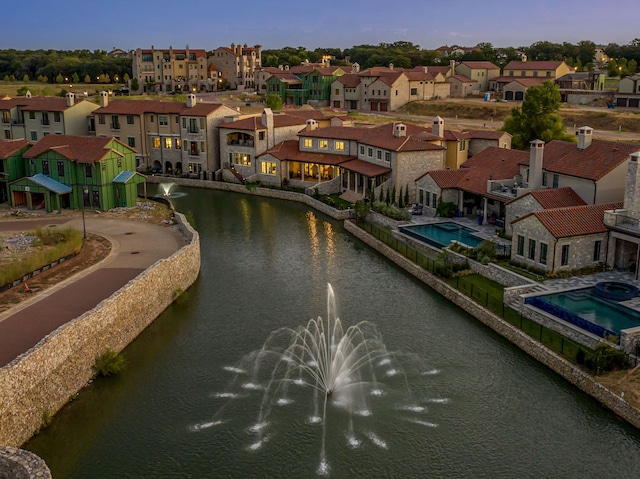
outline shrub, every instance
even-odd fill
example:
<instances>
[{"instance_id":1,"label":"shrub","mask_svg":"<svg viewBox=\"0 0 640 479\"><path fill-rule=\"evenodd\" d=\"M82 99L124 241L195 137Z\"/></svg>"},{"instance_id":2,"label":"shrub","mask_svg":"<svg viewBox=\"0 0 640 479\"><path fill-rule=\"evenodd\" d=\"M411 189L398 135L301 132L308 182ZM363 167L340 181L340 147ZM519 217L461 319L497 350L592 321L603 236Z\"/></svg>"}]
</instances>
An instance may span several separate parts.
<instances>
[{"instance_id":1,"label":"shrub","mask_svg":"<svg viewBox=\"0 0 640 479\"><path fill-rule=\"evenodd\" d=\"M449 218L454 216L457 209L456 203L450 202L445 202L440 198L437 205L436 210L436 216L444 217Z\"/></svg>"},{"instance_id":2,"label":"shrub","mask_svg":"<svg viewBox=\"0 0 640 479\"><path fill-rule=\"evenodd\" d=\"M105 377L122 372L126 367L124 358L121 354L107 348L103 353L95 358L95 362L93 368L97 375L103 376Z\"/></svg>"}]
</instances>

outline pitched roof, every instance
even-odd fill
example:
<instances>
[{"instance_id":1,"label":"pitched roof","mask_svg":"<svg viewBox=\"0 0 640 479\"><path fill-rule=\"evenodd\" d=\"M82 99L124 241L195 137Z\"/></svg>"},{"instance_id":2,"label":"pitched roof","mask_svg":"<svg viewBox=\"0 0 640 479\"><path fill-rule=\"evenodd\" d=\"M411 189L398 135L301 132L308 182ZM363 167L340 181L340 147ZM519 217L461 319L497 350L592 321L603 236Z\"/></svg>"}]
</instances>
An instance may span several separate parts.
<instances>
[{"instance_id":1,"label":"pitched roof","mask_svg":"<svg viewBox=\"0 0 640 479\"><path fill-rule=\"evenodd\" d=\"M449 82L454 79L460 82L465 83L477 83L477 81L470 78L464 75L458 74L456 74L449 77L448 77L446 81Z\"/></svg>"},{"instance_id":2,"label":"pitched roof","mask_svg":"<svg viewBox=\"0 0 640 479\"><path fill-rule=\"evenodd\" d=\"M468 138L473 139L478 139L497 140L501 138L506 135L511 136L510 134L504 131L496 130L469 129L463 131L468 134Z\"/></svg>"},{"instance_id":3,"label":"pitched roof","mask_svg":"<svg viewBox=\"0 0 640 479\"><path fill-rule=\"evenodd\" d=\"M354 159L354 157L349 156L314 152L300 151L298 140L286 140L274 146L262 155L269 154L281 161L297 161L305 163L316 163L326 165L337 165L349 160Z\"/></svg>"},{"instance_id":4,"label":"pitched roof","mask_svg":"<svg viewBox=\"0 0 640 479\"><path fill-rule=\"evenodd\" d=\"M441 189L455 188L460 180L465 177L468 171L460 169L456 170L437 170L431 171L427 173L435 182Z\"/></svg>"},{"instance_id":5,"label":"pitched roof","mask_svg":"<svg viewBox=\"0 0 640 479\"><path fill-rule=\"evenodd\" d=\"M350 88L356 88L360 83L360 77L358 74L348 73L341 76L335 81L342 83L345 87Z\"/></svg>"},{"instance_id":6,"label":"pitched roof","mask_svg":"<svg viewBox=\"0 0 640 479\"><path fill-rule=\"evenodd\" d=\"M464 61L459 64L464 65L472 69L487 69L498 70L501 68L489 61Z\"/></svg>"},{"instance_id":7,"label":"pitched roof","mask_svg":"<svg viewBox=\"0 0 640 479\"><path fill-rule=\"evenodd\" d=\"M532 215L534 215L540 222L555 238L562 238L601 233L605 233L609 230L604 224L604 211L622 208L623 202L610 203L578 206L564 208L559 208L540 210L521 217L513 221L514 224Z\"/></svg>"},{"instance_id":8,"label":"pitched roof","mask_svg":"<svg viewBox=\"0 0 640 479\"><path fill-rule=\"evenodd\" d=\"M55 193L60 194L69 194L73 189L69 186L59 182L41 173L38 173L31 177L28 177L27 180L32 182L45 188Z\"/></svg>"},{"instance_id":9,"label":"pitched roof","mask_svg":"<svg viewBox=\"0 0 640 479\"><path fill-rule=\"evenodd\" d=\"M217 126L222 129L229 129L253 131L262 130L266 129L266 125L263 124L262 119L262 114L238 120L221 124ZM286 114L273 115L274 125L275 128L291 126L303 126L306 122L302 115L297 116Z\"/></svg>"},{"instance_id":10,"label":"pitched roof","mask_svg":"<svg viewBox=\"0 0 640 479\"><path fill-rule=\"evenodd\" d=\"M576 143L559 140L554 140L544 146L543 157L543 169L549 172L597 181L613 170L627 161L630 154L640 150L640 145L611 141L592 139L591 145L582 150L577 148ZM523 163L529 164L529 157Z\"/></svg>"},{"instance_id":11,"label":"pitched roof","mask_svg":"<svg viewBox=\"0 0 640 479\"><path fill-rule=\"evenodd\" d=\"M391 168L384 167L371 163L355 158L342 162L339 167L362 174L369 177L374 177L382 175L391 172Z\"/></svg>"},{"instance_id":12,"label":"pitched roof","mask_svg":"<svg viewBox=\"0 0 640 479\"><path fill-rule=\"evenodd\" d=\"M74 105L68 106L66 98L58 97L44 97L34 96L32 97L21 97L8 100L4 100L12 103L12 106L7 107L1 106L2 109L8 109L14 106L20 106L23 111L47 111L56 112L54 111L62 112L86 100L79 99L74 100ZM7 105L4 101L1 105Z\"/></svg>"},{"instance_id":13,"label":"pitched roof","mask_svg":"<svg viewBox=\"0 0 640 479\"><path fill-rule=\"evenodd\" d=\"M471 192L485 196L493 196L487 193L487 181L493 178L511 178L520 173L520 164L524 158L528 158L529 154L527 152L496 147L491 146L485 149L475 155L462 164L461 169L468 171L468 174L458 183L457 187L462 190ZM495 196L500 200L504 202L504 198Z\"/></svg>"},{"instance_id":14,"label":"pitched roof","mask_svg":"<svg viewBox=\"0 0 640 479\"><path fill-rule=\"evenodd\" d=\"M515 198L507 203L511 203L519 200L529 195L537 201L543 209L562 208L584 205L586 204L582 198L570 187L565 187L561 188L547 188L534 190L518 198Z\"/></svg>"},{"instance_id":15,"label":"pitched roof","mask_svg":"<svg viewBox=\"0 0 640 479\"><path fill-rule=\"evenodd\" d=\"M526 62L514 60L510 62L504 67L503 71L512 70L555 70L565 62L561 61L526 61Z\"/></svg>"},{"instance_id":16,"label":"pitched roof","mask_svg":"<svg viewBox=\"0 0 640 479\"><path fill-rule=\"evenodd\" d=\"M544 82L549 80L548 78L538 77L517 77L510 77L511 79L510 83L518 83L526 87L538 86L543 84Z\"/></svg>"},{"instance_id":17,"label":"pitched roof","mask_svg":"<svg viewBox=\"0 0 640 479\"><path fill-rule=\"evenodd\" d=\"M186 103L154 100L114 100L109 102L107 106L96 109L92 114L119 114L142 115L146 113L163 114L176 114L184 116L206 116L223 107L228 108L225 105L217 103L198 103L191 107L187 107Z\"/></svg>"},{"instance_id":18,"label":"pitched roof","mask_svg":"<svg viewBox=\"0 0 640 479\"><path fill-rule=\"evenodd\" d=\"M106 156L109 152L114 151L111 147L111 143L117 139L105 137L85 137L65 135L46 135L23 155L24 158L35 158L49 151L54 151L58 153L69 160L84 163L93 163L98 162Z\"/></svg>"},{"instance_id":19,"label":"pitched roof","mask_svg":"<svg viewBox=\"0 0 640 479\"><path fill-rule=\"evenodd\" d=\"M0 140L0 159L4 159L7 158L30 144L26 139L15 139L13 140Z\"/></svg>"}]
</instances>

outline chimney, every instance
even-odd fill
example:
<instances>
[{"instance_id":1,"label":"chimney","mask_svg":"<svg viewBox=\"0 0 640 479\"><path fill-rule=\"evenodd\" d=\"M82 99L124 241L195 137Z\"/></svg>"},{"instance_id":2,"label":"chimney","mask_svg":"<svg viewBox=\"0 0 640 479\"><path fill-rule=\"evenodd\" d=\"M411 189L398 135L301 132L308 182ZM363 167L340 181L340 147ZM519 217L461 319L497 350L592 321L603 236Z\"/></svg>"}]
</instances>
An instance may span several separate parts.
<instances>
[{"instance_id":1,"label":"chimney","mask_svg":"<svg viewBox=\"0 0 640 479\"><path fill-rule=\"evenodd\" d=\"M639 179L640 171L638 164L640 161L640 152L635 152L630 155L628 166L628 170L627 174L623 206L626 211L627 216L634 218L640 218L640 177Z\"/></svg>"},{"instance_id":2,"label":"chimney","mask_svg":"<svg viewBox=\"0 0 640 479\"><path fill-rule=\"evenodd\" d=\"M394 65L393 63L389 63L389 68L390 70L394 70Z\"/></svg>"},{"instance_id":3,"label":"chimney","mask_svg":"<svg viewBox=\"0 0 640 479\"><path fill-rule=\"evenodd\" d=\"M577 134L578 136L578 149L583 150L587 148L591 145L592 139L593 129L587 126L584 126L579 129Z\"/></svg>"},{"instance_id":4,"label":"chimney","mask_svg":"<svg viewBox=\"0 0 640 479\"><path fill-rule=\"evenodd\" d=\"M262 124L266 127L267 131L267 149L271 148L276 145L274 145L275 138L274 125L274 119L273 112L271 108L264 108L262 115Z\"/></svg>"},{"instance_id":5,"label":"chimney","mask_svg":"<svg viewBox=\"0 0 640 479\"><path fill-rule=\"evenodd\" d=\"M444 138L444 121L441 117L437 116L432 120L432 133L437 136L441 138Z\"/></svg>"},{"instance_id":6,"label":"chimney","mask_svg":"<svg viewBox=\"0 0 640 479\"><path fill-rule=\"evenodd\" d=\"M194 107L197 103L196 95L192 93L189 93L186 97L186 105L189 109L190 108Z\"/></svg>"},{"instance_id":7,"label":"chimney","mask_svg":"<svg viewBox=\"0 0 640 479\"><path fill-rule=\"evenodd\" d=\"M455 71L456 64L455 60L451 60L450 63L450 76L454 76L456 74Z\"/></svg>"},{"instance_id":8,"label":"chimney","mask_svg":"<svg viewBox=\"0 0 640 479\"><path fill-rule=\"evenodd\" d=\"M75 101L75 94L71 92L69 92L65 94L66 99L66 103L68 107L70 107L74 105Z\"/></svg>"},{"instance_id":9,"label":"chimney","mask_svg":"<svg viewBox=\"0 0 640 479\"><path fill-rule=\"evenodd\" d=\"M530 142L530 156L529 165L528 188L533 189L540 189L542 186L542 179L544 143L542 140L534 140Z\"/></svg>"},{"instance_id":10,"label":"chimney","mask_svg":"<svg viewBox=\"0 0 640 479\"><path fill-rule=\"evenodd\" d=\"M394 123L394 131L393 133L395 137L406 137L406 133L407 133L406 129L406 125L405 125L401 123Z\"/></svg>"},{"instance_id":11,"label":"chimney","mask_svg":"<svg viewBox=\"0 0 640 479\"><path fill-rule=\"evenodd\" d=\"M100 94L100 107L107 107L108 105L109 100L108 99L108 92L104 91L101 91Z\"/></svg>"},{"instance_id":12,"label":"chimney","mask_svg":"<svg viewBox=\"0 0 640 479\"><path fill-rule=\"evenodd\" d=\"M308 119L307 118L306 123L305 131L313 131L317 129L318 129L318 122L312 119Z\"/></svg>"},{"instance_id":13,"label":"chimney","mask_svg":"<svg viewBox=\"0 0 640 479\"><path fill-rule=\"evenodd\" d=\"M423 66L422 69L423 73L428 73L428 66Z\"/></svg>"},{"instance_id":14,"label":"chimney","mask_svg":"<svg viewBox=\"0 0 640 479\"><path fill-rule=\"evenodd\" d=\"M360 66L357 62L352 64L352 73L355 74L359 72L360 70Z\"/></svg>"}]
</instances>

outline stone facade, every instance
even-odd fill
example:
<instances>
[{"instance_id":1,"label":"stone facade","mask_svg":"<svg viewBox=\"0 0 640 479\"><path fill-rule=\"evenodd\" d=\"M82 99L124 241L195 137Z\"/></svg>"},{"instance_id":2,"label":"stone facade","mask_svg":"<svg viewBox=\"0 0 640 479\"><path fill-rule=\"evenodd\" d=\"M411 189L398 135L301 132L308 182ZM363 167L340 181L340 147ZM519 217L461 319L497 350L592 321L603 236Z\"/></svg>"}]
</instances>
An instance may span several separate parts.
<instances>
[{"instance_id":1,"label":"stone facade","mask_svg":"<svg viewBox=\"0 0 640 479\"><path fill-rule=\"evenodd\" d=\"M189 288L200 272L200 243L198 234L186 221L183 215L176 214L180 227L189 242L169 258L160 260L96 307L61 327L44 338L33 348L0 370L0 390L3 394L0 406L0 444L18 446L27 440L41 427L43 415L53 415L67 403L70 398L84 387L94 375L92 368L96 357L107 349L120 352L129 344L173 302L176 294Z\"/></svg>"},{"instance_id":2,"label":"stone facade","mask_svg":"<svg viewBox=\"0 0 640 479\"><path fill-rule=\"evenodd\" d=\"M446 298L492 329L531 356L589 395L636 427L640 429L640 411L596 381L596 379L517 328L497 316L490 311L476 303L470 298L459 292L436 276L428 272L384 244L350 222L345 222L345 229L362 241L380 253Z\"/></svg>"},{"instance_id":3,"label":"stone facade","mask_svg":"<svg viewBox=\"0 0 640 479\"><path fill-rule=\"evenodd\" d=\"M0 446L0 478L15 479L29 479L33 478L44 479L51 479L52 477L50 472L44 461L36 455L31 452L11 447Z\"/></svg>"}]
</instances>

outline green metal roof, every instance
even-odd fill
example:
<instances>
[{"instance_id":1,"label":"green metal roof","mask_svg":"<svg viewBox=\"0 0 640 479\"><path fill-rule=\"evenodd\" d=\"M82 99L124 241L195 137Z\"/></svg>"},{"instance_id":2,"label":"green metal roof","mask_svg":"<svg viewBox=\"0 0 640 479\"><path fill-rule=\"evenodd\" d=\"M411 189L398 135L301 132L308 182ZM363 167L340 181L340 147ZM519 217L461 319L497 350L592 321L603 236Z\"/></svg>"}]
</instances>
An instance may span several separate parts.
<instances>
[{"instance_id":1,"label":"green metal roof","mask_svg":"<svg viewBox=\"0 0 640 479\"><path fill-rule=\"evenodd\" d=\"M31 177L29 177L26 179L53 192L57 194L67 194L72 192L72 188L49 177L43 174L39 173Z\"/></svg>"}]
</instances>

